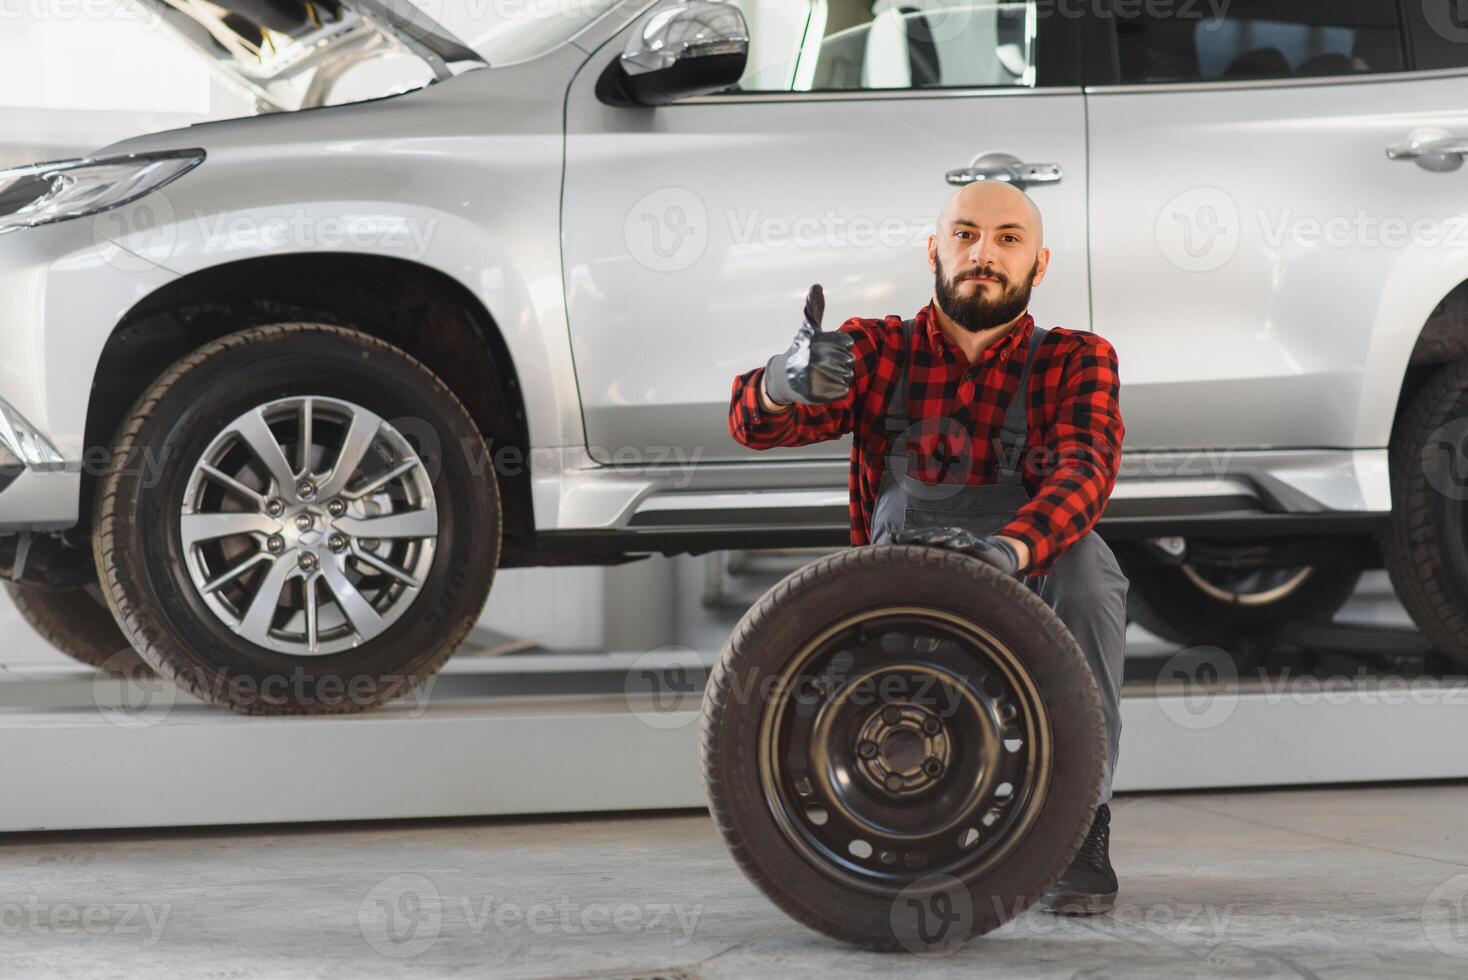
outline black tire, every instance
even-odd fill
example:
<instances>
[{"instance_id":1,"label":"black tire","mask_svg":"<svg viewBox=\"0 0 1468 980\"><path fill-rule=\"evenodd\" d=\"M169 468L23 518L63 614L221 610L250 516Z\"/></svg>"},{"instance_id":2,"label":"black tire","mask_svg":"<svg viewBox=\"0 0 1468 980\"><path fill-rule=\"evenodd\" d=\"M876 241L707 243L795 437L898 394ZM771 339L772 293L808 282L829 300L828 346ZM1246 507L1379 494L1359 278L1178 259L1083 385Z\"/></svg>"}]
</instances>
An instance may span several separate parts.
<instances>
[{"instance_id":1,"label":"black tire","mask_svg":"<svg viewBox=\"0 0 1468 980\"><path fill-rule=\"evenodd\" d=\"M1468 451L1468 360L1459 360L1438 371L1410 400L1394 428L1389 454L1392 507L1390 528L1379 537L1381 553L1399 601L1435 648L1459 664L1468 664L1468 479L1464 473L1465 455Z\"/></svg>"},{"instance_id":2,"label":"black tire","mask_svg":"<svg viewBox=\"0 0 1468 980\"><path fill-rule=\"evenodd\" d=\"M105 593L119 623L150 665L196 697L247 714L323 714L361 711L407 693L439 669L460 644L482 611L498 562L501 534L499 494L493 472L477 472L472 463L485 458L481 435L457 397L426 367L391 345L357 331L323 324L286 323L248 329L207 344L169 368L134 405L114 444L114 464L97 495L94 550ZM412 478L430 483L437 511L437 533L415 596L385 628L353 648L299 655L250 642L207 605L190 574L180 534L187 481L206 448L237 419L273 400L305 397L351 403L399 425L374 428L374 434L417 426L419 438L406 440L422 465ZM167 460L161 471L150 470L148 460Z\"/></svg>"},{"instance_id":3,"label":"black tire","mask_svg":"<svg viewBox=\"0 0 1468 980\"><path fill-rule=\"evenodd\" d=\"M58 650L85 664L113 674L132 676L148 668L119 627L97 584L74 588L53 590L5 583L6 592L19 613L40 636Z\"/></svg>"},{"instance_id":4,"label":"black tire","mask_svg":"<svg viewBox=\"0 0 1468 980\"><path fill-rule=\"evenodd\" d=\"M881 545L850 549L817 561L780 581L740 620L712 671L704 700L700 754L711 813L741 869L774 903L804 925L842 941L878 950L923 952L933 937L912 935L898 902L916 897L922 901L946 890L946 906L961 900L972 919L954 924L962 934L941 937L946 949L999 926L1028 907L1061 876L1087 834L1099 797L1105 757L1105 728L1095 681L1074 638L1043 601L1019 582L968 556L937 548ZM913 615L973 624L1007 649L1043 708L1031 746L1047 745L1047 773L1019 790L1029 815L1024 823L996 823L988 856L978 865L951 862L952 874L935 866L906 867L912 854L887 851L867 861L900 869L890 873L880 867L858 882L843 878L791 841L800 831L783 830L762 778L762 757L766 714L777 715L796 699L780 697L768 679L782 676L832 624L899 606ZM934 804L937 798L953 799L945 788L935 796L914 797L903 813L949 815ZM840 690L825 689L826 705L839 703ZM875 711L886 711L894 701L878 699ZM891 627L875 625L884 645ZM964 680L970 687L980 684L975 672ZM962 769L961 758L942 776Z\"/></svg>"},{"instance_id":5,"label":"black tire","mask_svg":"<svg viewBox=\"0 0 1468 980\"><path fill-rule=\"evenodd\" d=\"M1328 622L1354 593L1362 570L1351 564L1314 565L1278 570L1281 588L1287 588L1279 597L1267 602L1232 602L1206 591L1185 567L1159 564L1125 552L1118 554L1131 584L1128 595L1128 613L1132 620L1162 639L1187 646L1215 645L1228 648L1250 637L1264 636L1291 622Z\"/></svg>"}]
</instances>

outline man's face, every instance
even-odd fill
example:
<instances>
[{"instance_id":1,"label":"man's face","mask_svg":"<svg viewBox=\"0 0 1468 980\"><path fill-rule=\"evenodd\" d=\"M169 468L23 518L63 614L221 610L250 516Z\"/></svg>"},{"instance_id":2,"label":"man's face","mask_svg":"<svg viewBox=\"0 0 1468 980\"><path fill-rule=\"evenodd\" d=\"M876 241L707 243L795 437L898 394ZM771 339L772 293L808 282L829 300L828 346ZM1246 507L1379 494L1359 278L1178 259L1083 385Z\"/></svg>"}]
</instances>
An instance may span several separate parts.
<instances>
[{"instance_id":1,"label":"man's face","mask_svg":"<svg viewBox=\"0 0 1468 980\"><path fill-rule=\"evenodd\" d=\"M1048 250L1040 246L1040 231L1033 208L1021 193L1010 187L991 185L966 189L951 200L940 220L938 233L930 242L930 260L935 278L934 297L940 307L957 325L972 333L1008 324L1027 310L1033 287L1043 279L1048 261Z\"/></svg>"}]
</instances>

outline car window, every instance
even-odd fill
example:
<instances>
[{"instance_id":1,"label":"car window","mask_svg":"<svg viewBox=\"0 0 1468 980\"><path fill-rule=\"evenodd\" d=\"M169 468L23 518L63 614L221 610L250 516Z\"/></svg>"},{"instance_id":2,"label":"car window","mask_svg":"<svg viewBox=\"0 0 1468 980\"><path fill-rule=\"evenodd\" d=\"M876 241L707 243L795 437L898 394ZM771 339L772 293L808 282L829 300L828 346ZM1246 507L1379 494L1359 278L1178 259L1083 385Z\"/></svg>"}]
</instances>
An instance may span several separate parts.
<instances>
[{"instance_id":1,"label":"car window","mask_svg":"<svg viewBox=\"0 0 1468 980\"><path fill-rule=\"evenodd\" d=\"M1207 5L1117 3L1113 13L1119 81L1124 84L1312 77L1404 70L1403 40L1396 4L1375 0L1234 0L1214 10Z\"/></svg>"},{"instance_id":2,"label":"car window","mask_svg":"<svg viewBox=\"0 0 1468 980\"><path fill-rule=\"evenodd\" d=\"M750 35L750 58L744 77L730 92L780 92L909 89L948 87L1031 87L1035 86L1037 15L1035 0L973 2L965 0L731 0L745 15Z\"/></svg>"}]
</instances>

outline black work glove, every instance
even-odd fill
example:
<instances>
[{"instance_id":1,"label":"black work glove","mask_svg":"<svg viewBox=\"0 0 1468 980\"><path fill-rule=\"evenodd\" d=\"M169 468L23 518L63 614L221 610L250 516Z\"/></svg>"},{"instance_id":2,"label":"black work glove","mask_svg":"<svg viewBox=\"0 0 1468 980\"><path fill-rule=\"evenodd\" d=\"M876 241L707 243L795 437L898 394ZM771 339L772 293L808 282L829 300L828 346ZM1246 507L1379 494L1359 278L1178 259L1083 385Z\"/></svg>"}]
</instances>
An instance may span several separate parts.
<instances>
[{"instance_id":1,"label":"black work glove","mask_svg":"<svg viewBox=\"0 0 1468 980\"><path fill-rule=\"evenodd\" d=\"M925 527L898 531L890 540L896 544L913 544L946 548L962 552L994 566L1007 575L1019 577L1019 556L1011 544L994 536L977 536L966 530L954 527Z\"/></svg>"},{"instance_id":2,"label":"black work glove","mask_svg":"<svg viewBox=\"0 0 1468 980\"><path fill-rule=\"evenodd\" d=\"M820 404L836 400L846 395L852 387L855 369L854 338L850 333L839 331L822 333L820 327L825 308L823 289L818 283L809 289L804 312L804 319L789 349L769 360L764 377L765 392L773 402L784 404L799 403Z\"/></svg>"}]
</instances>

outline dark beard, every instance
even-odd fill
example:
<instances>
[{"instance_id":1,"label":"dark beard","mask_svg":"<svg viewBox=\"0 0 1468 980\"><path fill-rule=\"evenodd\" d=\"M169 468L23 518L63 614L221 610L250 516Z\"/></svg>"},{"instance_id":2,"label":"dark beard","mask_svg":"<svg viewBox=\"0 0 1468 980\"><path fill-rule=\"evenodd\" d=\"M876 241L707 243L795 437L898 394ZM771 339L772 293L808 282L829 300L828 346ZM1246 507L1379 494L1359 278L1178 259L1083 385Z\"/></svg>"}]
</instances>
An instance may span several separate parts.
<instances>
[{"instance_id":1,"label":"dark beard","mask_svg":"<svg viewBox=\"0 0 1468 980\"><path fill-rule=\"evenodd\" d=\"M958 296L943 267L941 258L937 259L937 268L935 274L935 296L939 306L955 323L968 332L975 333L997 327L1014 320L1027 309L1031 297L1033 280L1038 268L1038 257L1022 284L1010 284L1005 276L996 270L989 272L998 279L1003 291L993 300L986 299L982 289L965 299Z\"/></svg>"}]
</instances>

